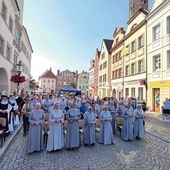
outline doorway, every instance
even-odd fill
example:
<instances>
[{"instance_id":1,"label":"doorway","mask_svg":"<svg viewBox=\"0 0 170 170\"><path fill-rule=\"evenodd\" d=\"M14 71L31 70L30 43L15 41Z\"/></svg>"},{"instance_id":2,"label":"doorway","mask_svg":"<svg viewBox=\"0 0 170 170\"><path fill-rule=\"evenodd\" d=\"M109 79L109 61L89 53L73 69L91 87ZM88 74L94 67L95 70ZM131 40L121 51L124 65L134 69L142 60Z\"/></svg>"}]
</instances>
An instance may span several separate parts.
<instances>
[{"instance_id":1,"label":"doorway","mask_svg":"<svg viewBox=\"0 0 170 170\"><path fill-rule=\"evenodd\" d=\"M153 88L153 108L154 112L160 113L160 88Z\"/></svg>"}]
</instances>

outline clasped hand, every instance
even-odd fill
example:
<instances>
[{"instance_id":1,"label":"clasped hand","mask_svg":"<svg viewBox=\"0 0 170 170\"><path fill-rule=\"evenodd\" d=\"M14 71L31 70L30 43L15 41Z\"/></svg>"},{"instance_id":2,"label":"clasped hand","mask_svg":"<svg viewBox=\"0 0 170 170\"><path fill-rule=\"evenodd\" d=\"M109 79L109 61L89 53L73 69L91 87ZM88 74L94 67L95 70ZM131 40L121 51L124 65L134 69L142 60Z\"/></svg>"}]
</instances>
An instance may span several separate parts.
<instances>
[{"instance_id":1,"label":"clasped hand","mask_svg":"<svg viewBox=\"0 0 170 170\"><path fill-rule=\"evenodd\" d=\"M39 125L40 123L39 122L35 122L35 125Z\"/></svg>"}]
</instances>

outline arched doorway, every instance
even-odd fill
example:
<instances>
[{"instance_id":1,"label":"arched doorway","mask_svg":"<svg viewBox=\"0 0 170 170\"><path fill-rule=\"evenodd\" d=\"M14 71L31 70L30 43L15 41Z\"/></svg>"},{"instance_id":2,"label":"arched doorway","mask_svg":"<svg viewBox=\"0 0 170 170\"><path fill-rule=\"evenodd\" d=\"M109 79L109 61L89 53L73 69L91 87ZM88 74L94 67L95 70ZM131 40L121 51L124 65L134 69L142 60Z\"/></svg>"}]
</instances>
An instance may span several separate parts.
<instances>
[{"instance_id":1,"label":"arched doorway","mask_svg":"<svg viewBox=\"0 0 170 170\"><path fill-rule=\"evenodd\" d=\"M8 81L8 77L6 71L2 68L0 68L0 93L3 89L6 93L7 95L8 93L9 88Z\"/></svg>"}]
</instances>

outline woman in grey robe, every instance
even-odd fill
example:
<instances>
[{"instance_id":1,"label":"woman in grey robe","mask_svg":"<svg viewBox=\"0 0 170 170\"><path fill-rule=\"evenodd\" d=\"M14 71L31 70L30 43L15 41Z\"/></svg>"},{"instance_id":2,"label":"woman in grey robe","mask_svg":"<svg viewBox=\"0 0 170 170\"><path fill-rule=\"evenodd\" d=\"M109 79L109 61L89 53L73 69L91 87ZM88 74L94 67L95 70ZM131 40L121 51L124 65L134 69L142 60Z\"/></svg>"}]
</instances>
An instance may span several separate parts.
<instances>
[{"instance_id":1,"label":"woman in grey robe","mask_svg":"<svg viewBox=\"0 0 170 170\"><path fill-rule=\"evenodd\" d=\"M42 123L43 123L45 118L44 115L44 111L40 109L41 107L40 103L36 103L35 108L30 114L29 119L29 121L30 125L28 134L27 143L26 151L27 153L31 153L35 151L39 151L43 150L43 142L42 127Z\"/></svg>"},{"instance_id":2,"label":"woman in grey robe","mask_svg":"<svg viewBox=\"0 0 170 170\"><path fill-rule=\"evenodd\" d=\"M123 113L122 116L124 119L122 127L121 139L125 140L126 141L130 140L131 142L133 139L133 130L132 126L133 118L133 111L132 111L130 106L132 105L128 104L126 107L126 108Z\"/></svg>"},{"instance_id":3,"label":"woman in grey robe","mask_svg":"<svg viewBox=\"0 0 170 170\"><path fill-rule=\"evenodd\" d=\"M51 124L50 123L50 127L49 134L47 144L47 151L50 151L62 149L64 146L64 139L63 126L62 124L64 120L64 116L62 111L59 108L59 103L55 103L54 108L55 109L50 112L49 120Z\"/></svg>"},{"instance_id":4,"label":"woman in grey robe","mask_svg":"<svg viewBox=\"0 0 170 170\"><path fill-rule=\"evenodd\" d=\"M134 118L135 116L134 123L134 134L136 137L136 139L140 139L139 140L145 136L146 134L144 123L144 118L146 117L144 111L143 112L142 107L141 105L137 105L137 107L134 112Z\"/></svg>"},{"instance_id":5,"label":"woman in grey robe","mask_svg":"<svg viewBox=\"0 0 170 170\"><path fill-rule=\"evenodd\" d=\"M90 105L88 108L88 112L87 110L84 114L84 120L85 122L83 130L83 134L84 146L90 145L94 145L96 141L95 138L95 124L96 120L95 115L93 111L93 109Z\"/></svg>"},{"instance_id":6,"label":"woman in grey robe","mask_svg":"<svg viewBox=\"0 0 170 170\"><path fill-rule=\"evenodd\" d=\"M69 109L66 114L66 119L68 122L67 128L66 141L66 149L68 149L72 150L79 147L80 143L79 128L78 120L80 119L81 115L80 116L80 112L77 108L76 110L76 103L73 103L72 106L73 107Z\"/></svg>"},{"instance_id":7,"label":"woman in grey robe","mask_svg":"<svg viewBox=\"0 0 170 170\"><path fill-rule=\"evenodd\" d=\"M108 111L108 107L106 106L104 106L104 110L100 113L99 118L101 122L99 136L99 143L108 144L114 144L113 133L111 124L112 118L110 111Z\"/></svg>"}]
</instances>

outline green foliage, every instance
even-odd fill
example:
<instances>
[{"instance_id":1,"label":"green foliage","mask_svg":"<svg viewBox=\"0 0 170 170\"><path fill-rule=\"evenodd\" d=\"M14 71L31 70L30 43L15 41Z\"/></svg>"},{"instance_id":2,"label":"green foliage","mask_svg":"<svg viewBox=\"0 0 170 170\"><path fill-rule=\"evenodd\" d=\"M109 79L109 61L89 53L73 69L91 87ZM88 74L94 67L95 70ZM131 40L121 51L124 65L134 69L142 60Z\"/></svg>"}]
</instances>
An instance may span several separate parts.
<instances>
[{"instance_id":1,"label":"green foliage","mask_svg":"<svg viewBox=\"0 0 170 170\"><path fill-rule=\"evenodd\" d=\"M75 82L71 82L68 84L74 88L76 88L76 86Z\"/></svg>"},{"instance_id":2,"label":"green foliage","mask_svg":"<svg viewBox=\"0 0 170 170\"><path fill-rule=\"evenodd\" d=\"M34 90L38 88L38 86L36 84L35 78L34 80L33 78L30 74L29 81L29 88L32 90Z\"/></svg>"}]
</instances>

